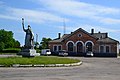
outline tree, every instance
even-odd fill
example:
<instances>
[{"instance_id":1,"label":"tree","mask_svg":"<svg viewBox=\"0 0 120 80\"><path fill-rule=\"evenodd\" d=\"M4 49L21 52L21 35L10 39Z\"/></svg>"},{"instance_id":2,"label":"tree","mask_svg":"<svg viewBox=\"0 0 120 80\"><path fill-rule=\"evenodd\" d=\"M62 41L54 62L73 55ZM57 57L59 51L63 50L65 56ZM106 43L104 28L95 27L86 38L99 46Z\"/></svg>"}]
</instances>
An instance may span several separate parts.
<instances>
[{"instance_id":1,"label":"tree","mask_svg":"<svg viewBox=\"0 0 120 80\"><path fill-rule=\"evenodd\" d=\"M20 42L16 40L14 43L14 47L17 48L21 47L20 46Z\"/></svg>"},{"instance_id":2,"label":"tree","mask_svg":"<svg viewBox=\"0 0 120 80\"><path fill-rule=\"evenodd\" d=\"M17 47L20 46L20 43L13 38L13 32L11 31L6 31L3 29L1 29L0 32L0 43L2 43L1 47L2 45L4 49L5 48L13 48L17 46ZM4 43L4 47L3 45Z\"/></svg>"},{"instance_id":3,"label":"tree","mask_svg":"<svg viewBox=\"0 0 120 80\"><path fill-rule=\"evenodd\" d=\"M34 42L35 46L35 49L39 48L39 43L38 42Z\"/></svg>"},{"instance_id":4,"label":"tree","mask_svg":"<svg viewBox=\"0 0 120 80\"><path fill-rule=\"evenodd\" d=\"M2 51L3 50L5 46L3 42L0 42L0 51Z\"/></svg>"},{"instance_id":5,"label":"tree","mask_svg":"<svg viewBox=\"0 0 120 80\"><path fill-rule=\"evenodd\" d=\"M42 40L40 44L41 44L42 49L47 49L48 47L48 42L52 40L51 38L42 38Z\"/></svg>"}]
</instances>

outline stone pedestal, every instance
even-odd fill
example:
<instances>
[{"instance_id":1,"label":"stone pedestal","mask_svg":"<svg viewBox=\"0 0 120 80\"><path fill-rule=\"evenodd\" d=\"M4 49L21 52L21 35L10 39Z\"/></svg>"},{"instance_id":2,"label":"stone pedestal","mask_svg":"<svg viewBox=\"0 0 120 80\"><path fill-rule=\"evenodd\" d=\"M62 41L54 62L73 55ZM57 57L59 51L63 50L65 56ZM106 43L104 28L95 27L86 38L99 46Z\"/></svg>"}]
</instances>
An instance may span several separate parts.
<instances>
[{"instance_id":1,"label":"stone pedestal","mask_svg":"<svg viewBox=\"0 0 120 80\"><path fill-rule=\"evenodd\" d=\"M29 57L40 56L40 54L35 52L37 51L34 49L22 49L18 54L18 55L22 55L24 57Z\"/></svg>"}]
</instances>

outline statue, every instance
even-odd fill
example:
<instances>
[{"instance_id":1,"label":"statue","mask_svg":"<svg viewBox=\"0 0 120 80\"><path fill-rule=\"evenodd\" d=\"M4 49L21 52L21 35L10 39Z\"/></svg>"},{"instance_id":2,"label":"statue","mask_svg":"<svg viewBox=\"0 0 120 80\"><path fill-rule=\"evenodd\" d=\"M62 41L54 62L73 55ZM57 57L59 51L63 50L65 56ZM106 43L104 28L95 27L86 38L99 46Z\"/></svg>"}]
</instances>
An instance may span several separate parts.
<instances>
[{"instance_id":1,"label":"statue","mask_svg":"<svg viewBox=\"0 0 120 80\"><path fill-rule=\"evenodd\" d=\"M24 18L22 18L22 24L24 32L26 32L25 41L25 46L24 47L29 49L33 49L34 47L34 36L32 31L30 25L28 25L28 29L25 29L24 26Z\"/></svg>"},{"instance_id":2,"label":"statue","mask_svg":"<svg viewBox=\"0 0 120 80\"><path fill-rule=\"evenodd\" d=\"M37 51L34 49L34 36L32 31L30 25L28 25L28 29L25 29L24 26L24 18L22 18L22 21L23 31L26 32L25 40L25 44L21 51L18 53L16 54L18 55L22 55L22 57L29 57L40 56L40 54L35 52Z\"/></svg>"}]
</instances>

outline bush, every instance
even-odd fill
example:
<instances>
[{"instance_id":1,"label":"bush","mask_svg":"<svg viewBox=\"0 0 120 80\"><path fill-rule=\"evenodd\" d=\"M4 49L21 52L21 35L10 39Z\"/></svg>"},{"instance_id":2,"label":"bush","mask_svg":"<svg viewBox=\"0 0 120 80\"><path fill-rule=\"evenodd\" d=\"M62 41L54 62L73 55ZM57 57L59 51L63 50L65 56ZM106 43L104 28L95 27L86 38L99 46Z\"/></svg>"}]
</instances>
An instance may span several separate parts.
<instances>
[{"instance_id":1,"label":"bush","mask_svg":"<svg viewBox=\"0 0 120 80\"><path fill-rule=\"evenodd\" d=\"M6 49L2 49L4 50L1 52L6 53L17 53L22 49L18 48L10 48Z\"/></svg>"},{"instance_id":2,"label":"bush","mask_svg":"<svg viewBox=\"0 0 120 80\"><path fill-rule=\"evenodd\" d=\"M40 49L36 49L37 54L38 53L41 53L41 50Z\"/></svg>"}]
</instances>

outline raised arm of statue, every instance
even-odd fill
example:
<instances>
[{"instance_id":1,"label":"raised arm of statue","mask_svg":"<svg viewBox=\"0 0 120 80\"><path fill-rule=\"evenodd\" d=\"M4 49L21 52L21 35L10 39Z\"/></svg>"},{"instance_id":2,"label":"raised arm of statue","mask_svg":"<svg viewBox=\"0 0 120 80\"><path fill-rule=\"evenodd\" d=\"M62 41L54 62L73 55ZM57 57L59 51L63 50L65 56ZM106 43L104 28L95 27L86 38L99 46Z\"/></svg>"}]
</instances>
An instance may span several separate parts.
<instances>
[{"instance_id":1,"label":"raised arm of statue","mask_svg":"<svg viewBox=\"0 0 120 80\"><path fill-rule=\"evenodd\" d=\"M26 31L24 27L24 18L22 18L22 22L23 30Z\"/></svg>"}]
</instances>

